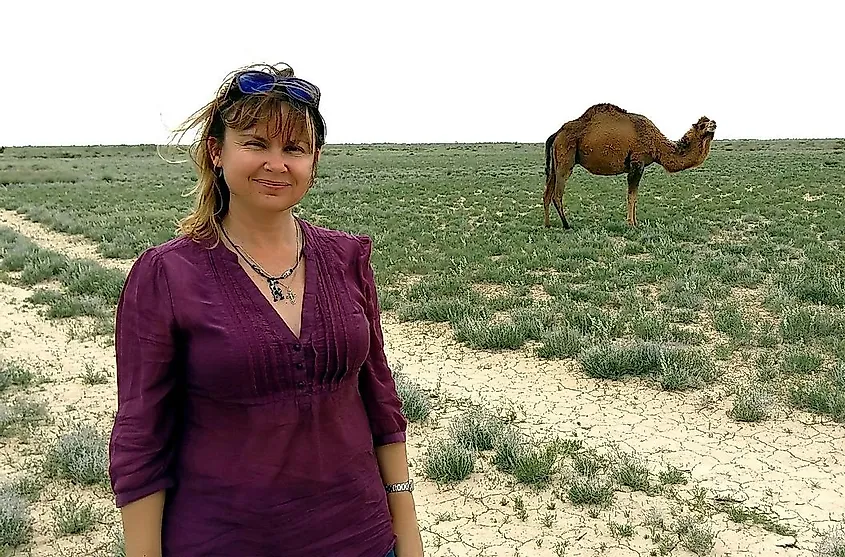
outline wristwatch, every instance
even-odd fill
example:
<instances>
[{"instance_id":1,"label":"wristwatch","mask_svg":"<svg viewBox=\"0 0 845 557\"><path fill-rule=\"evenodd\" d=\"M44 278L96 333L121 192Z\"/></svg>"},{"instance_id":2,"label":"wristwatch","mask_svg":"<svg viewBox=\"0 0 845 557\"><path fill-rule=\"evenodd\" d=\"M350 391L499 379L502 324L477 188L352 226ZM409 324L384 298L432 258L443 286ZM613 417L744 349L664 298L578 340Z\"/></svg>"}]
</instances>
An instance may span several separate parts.
<instances>
[{"instance_id":1,"label":"wristwatch","mask_svg":"<svg viewBox=\"0 0 845 557\"><path fill-rule=\"evenodd\" d=\"M407 480L409 481L404 482L385 485L385 489L387 493L401 492L405 491L412 492L414 488L414 484L412 479Z\"/></svg>"}]
</instances>

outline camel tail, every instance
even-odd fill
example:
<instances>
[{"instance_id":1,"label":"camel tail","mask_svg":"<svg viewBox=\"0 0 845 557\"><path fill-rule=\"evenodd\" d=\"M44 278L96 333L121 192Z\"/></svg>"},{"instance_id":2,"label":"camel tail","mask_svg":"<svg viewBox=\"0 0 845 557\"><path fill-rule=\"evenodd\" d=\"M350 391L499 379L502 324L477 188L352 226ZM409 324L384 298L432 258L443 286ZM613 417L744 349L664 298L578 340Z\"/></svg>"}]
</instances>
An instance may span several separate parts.
<instances>
[{"instance_id":1,"label":"camel tail","mask_svg":"<svg viewBox=\"0 0 845 557\"><path fill-rule=\"evenodd\" d=\"M553 148L553 144L558 132L556 132L547 138L545 145L545 174L547 183L553 183L555 175Z\"/></svg>"}]
</instances>

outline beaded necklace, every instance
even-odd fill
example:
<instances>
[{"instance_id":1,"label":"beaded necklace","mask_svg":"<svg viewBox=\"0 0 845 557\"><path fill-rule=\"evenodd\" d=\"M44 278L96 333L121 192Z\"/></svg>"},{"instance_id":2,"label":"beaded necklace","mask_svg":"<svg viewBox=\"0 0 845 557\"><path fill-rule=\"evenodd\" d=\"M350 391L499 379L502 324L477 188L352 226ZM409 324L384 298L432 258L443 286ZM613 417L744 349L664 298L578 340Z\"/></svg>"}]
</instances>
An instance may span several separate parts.
<instances>
[{"instance_id":1,"label":"beaded necklace","mask_svg":"<svg viewBox=\"0 0 845 557\"><path fill-rule=\"evenodd\" d=\"M252 269L267 281L274 302L286 299L293 305L296 301L296 296L292 289L280 281L291 276L299 266L302 256L302 247L301 230L298 224L296 228L297 252L297 258L295 264L277 276L273 276L268 273L248 254L237 244L235 244L229 236L224 227L221 227L225 236L242 258L249 264ZM284 288L287 292L283 293L281 288Z\"/></svg>"}]
</instances>

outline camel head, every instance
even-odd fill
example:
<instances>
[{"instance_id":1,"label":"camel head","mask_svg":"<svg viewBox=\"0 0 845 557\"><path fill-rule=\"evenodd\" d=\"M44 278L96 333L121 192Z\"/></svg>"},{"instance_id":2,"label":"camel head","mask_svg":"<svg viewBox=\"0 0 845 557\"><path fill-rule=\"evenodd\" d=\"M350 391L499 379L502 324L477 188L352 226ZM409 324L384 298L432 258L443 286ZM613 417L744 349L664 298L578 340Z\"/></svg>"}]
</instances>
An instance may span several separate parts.
<instances>
[{"instance_id":1,"label":"camel head","mask_svg":"<svg viewBox=\"0 0 845 557\"><path fill-rule=\"evenodd\" d=\"M716 126L716 122L702 115L676 144L678 151L682 153L694 148L702 147L705 154L709 150L710 142L714 137Z\"/></svg>"},{"instance_id":2,"label":"camel head","mask_svg":"<svg viewBox=\"0 0 845 557\"><path fill-rule=\"evenodd\" d=\"M716 128L716 124L715 120L711 120L703 115L693 126L693 130L694 129L703 137L709 134L711 138L715 133Z\"/></svg>"}]
</instances>

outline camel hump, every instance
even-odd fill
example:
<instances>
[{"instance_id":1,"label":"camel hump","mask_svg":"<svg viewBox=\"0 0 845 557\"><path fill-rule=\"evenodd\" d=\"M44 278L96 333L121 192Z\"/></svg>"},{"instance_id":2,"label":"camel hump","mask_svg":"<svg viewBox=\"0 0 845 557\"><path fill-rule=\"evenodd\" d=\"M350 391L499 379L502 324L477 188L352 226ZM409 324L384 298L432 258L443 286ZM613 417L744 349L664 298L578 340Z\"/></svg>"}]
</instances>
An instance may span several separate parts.
<instances>
[{"instance_id":1,"label":"camel hump","mask_svg":"<svg viewBox=\"0 0 845 557\"><path fill-rule=\"evenodd\" d=\"M606 113L629 114L626 110L616 105L609 103L600 103L592 106L587 109L579 119L589 119L598 114Z\"/></svg>"}]
</instances>

